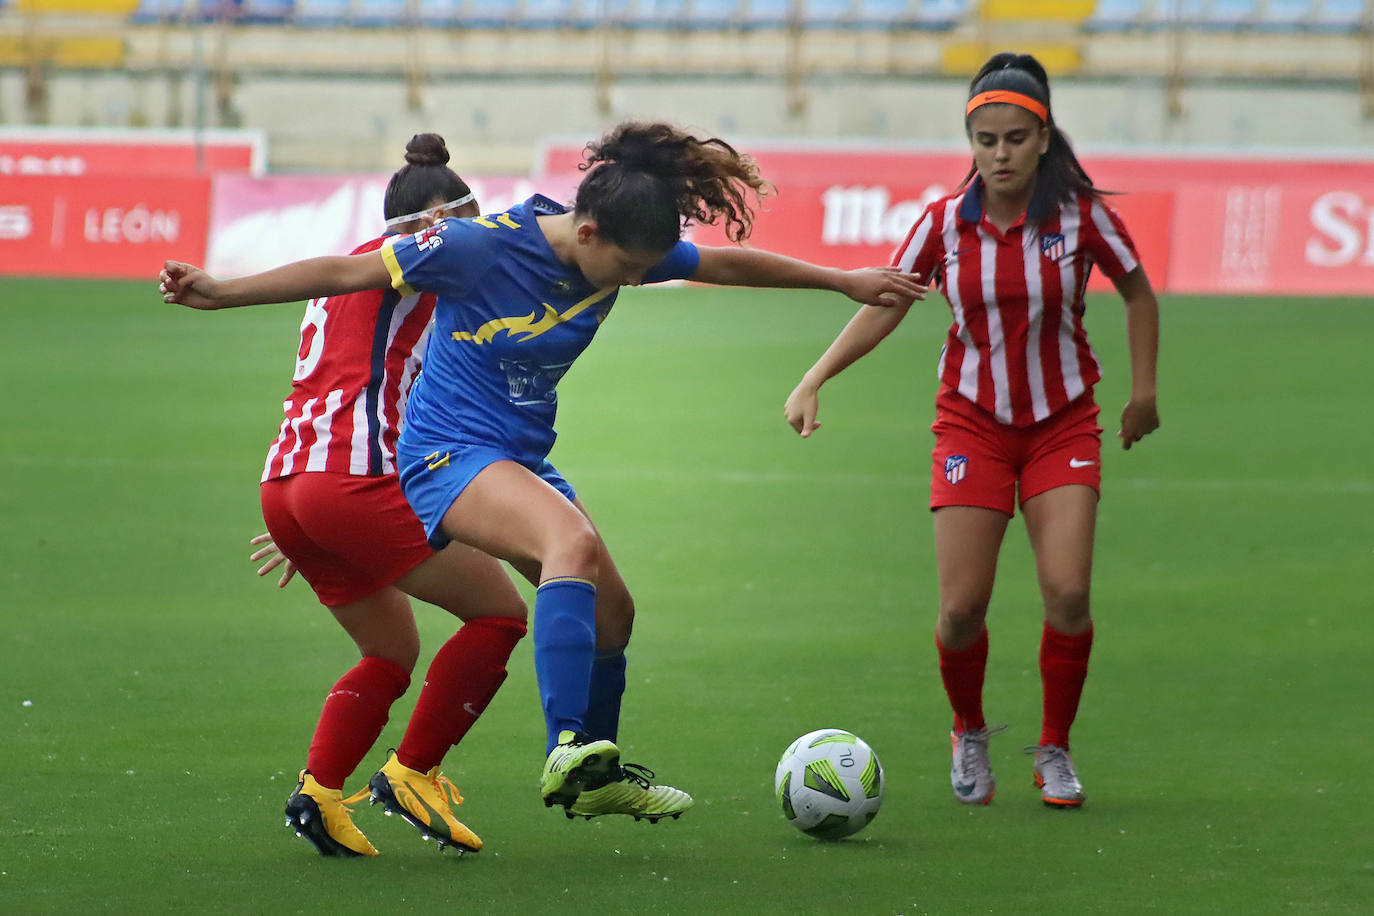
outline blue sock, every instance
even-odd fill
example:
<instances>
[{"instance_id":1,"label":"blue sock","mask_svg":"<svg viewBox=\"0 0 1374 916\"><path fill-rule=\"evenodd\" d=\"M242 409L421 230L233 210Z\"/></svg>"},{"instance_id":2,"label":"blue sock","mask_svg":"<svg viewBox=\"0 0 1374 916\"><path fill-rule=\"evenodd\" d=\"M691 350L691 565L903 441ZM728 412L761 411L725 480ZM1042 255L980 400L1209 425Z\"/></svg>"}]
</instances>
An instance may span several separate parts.
<instances>
[{"instance_id":1,"label":"blue sock","mask_svg":"<svg viewBox=\"0 0 1374 916\"><path fill-rule=\"evenodd\" d=\"M547 754L556 746L559 733L564 730L582 732L588 697L595 650L595 586L587 580L573 577L557 577L545 581L537 588L532 631L535 667L547 729Z\"/></svg>"},{"instance_id":2,"label":"blue sock","mask_svg":"<svg viewBox=\"0 0 1374 916\"><path fill-rule=\"evenodd\" d=\"M592 669L588 707L584 720L584 729L592 738L616 741L623 694L626 686L626 658L623 650L596 656Z\"/></svg>"}]
</instances>

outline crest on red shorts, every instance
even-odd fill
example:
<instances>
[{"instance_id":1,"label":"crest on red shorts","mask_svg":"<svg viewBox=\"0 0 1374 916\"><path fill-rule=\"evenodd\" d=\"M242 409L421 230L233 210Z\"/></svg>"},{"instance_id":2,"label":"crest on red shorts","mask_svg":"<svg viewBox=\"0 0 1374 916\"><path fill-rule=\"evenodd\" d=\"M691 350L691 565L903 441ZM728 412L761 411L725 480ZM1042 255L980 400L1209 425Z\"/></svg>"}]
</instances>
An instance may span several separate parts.
<instances>
[{"instance_id":1,"label":"crest on red shorts","mask_svg":"<svg viewBox=\"0 0 1374 916\"><path fill-rule=\"evenodd\" d=\"M960 455L952 455L946 458L944 467L946 479L952 484L958 484L966 477L968 468L968 457Z\"/></svg>"}]
</instances>

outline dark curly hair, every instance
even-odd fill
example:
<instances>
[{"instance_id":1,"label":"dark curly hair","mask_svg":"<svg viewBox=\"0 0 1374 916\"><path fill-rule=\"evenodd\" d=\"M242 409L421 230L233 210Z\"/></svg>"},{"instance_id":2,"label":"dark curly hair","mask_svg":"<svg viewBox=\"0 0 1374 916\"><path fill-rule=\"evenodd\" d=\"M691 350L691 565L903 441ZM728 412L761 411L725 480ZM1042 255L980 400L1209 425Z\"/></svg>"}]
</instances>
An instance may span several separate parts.
<instances>
[{"instance_id":1,"label":"dark curly hair","mask_svg":"<svg viewBox=\"0 0 1374 916\"><path fill-rule=\"evenodd\" d=\"M587 172L577 191L573 212L593 218L606 239L625 248L665 251L678 242L685 223L713 224L723 219L727 237L738 243L749 236L755 216L748 197L759 200L773 189L761 176L753 159L719 138L700 139L668 123L623 122L597 141L588 143L581 169Z\"/></svg>"}]
</instances>

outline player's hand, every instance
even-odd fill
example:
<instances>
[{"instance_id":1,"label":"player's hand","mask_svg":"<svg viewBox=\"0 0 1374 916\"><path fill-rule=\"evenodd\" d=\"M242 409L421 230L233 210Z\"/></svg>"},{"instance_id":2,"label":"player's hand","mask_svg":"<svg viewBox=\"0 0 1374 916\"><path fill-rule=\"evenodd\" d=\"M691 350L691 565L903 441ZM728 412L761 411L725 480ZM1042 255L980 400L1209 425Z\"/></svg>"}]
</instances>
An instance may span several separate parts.
<instances>
[{"instance_id":1,"label":"player's hand","mask_svg":"<svg viewBox=\"0 0 1374 916\"><path fill-rule=\"evenodd\" d=\"M250 545L265 545L250 555L250 561L257 562L267 558L266 563L257 570L257 576L265 576L280 565L285 564L283 573L277 584L279 588L284 588L296 573L295 565L281 553L273 541L269 533L264 532L250 540Z\"/></svg>"},{"instance_id":2,"label":"player's hand","mask_svg":"<svg viewBox=\"0 0 1374 916\"><path fill-rule=\"evenodd\" d=\"M921 283L919 274L901 272L900 268L888 266L856 269L846 272L846 285L843 291L852 299L865 305L880 306L909 306L913 301L925 299L929 287Z\"/></svg>"},{"instance_id":3,"label":"player's hand","mask_svg":"<svg viewBox=\"0 0 1374 916\"><path fill-rule=\"evenodd\" d=\"M159 290L165 302L179 304L198 310L214 310L224 307L218 299L219 282L200 268L182 262L166 261L159 275Z\"/></svg>"},{"instance_id":4,"label":"player's hand","mask_svg":"<svg viewBox=\"0 0 1374 916\"><path fill-rule=\"evenodd\" d=\"M1160 422L1155 399L1151 398L1133 399L1124 407L1121 418L1121 426L1117 436L1121 440L1123 449L1129 450L1134 443L1159 428Z\"/></svg>"},{"instance_id":5,"label":"player's hand","mask_svg":"<svg viewBox=\"0 0 1374 916\"><path fill-rule=\"evenodd\" d=\"M784 415L789 425L804 438L808 438L821 425L816 419L819 406L819 388L803 379L788 397L784 406Z\"/></svg>"}]
</instances>

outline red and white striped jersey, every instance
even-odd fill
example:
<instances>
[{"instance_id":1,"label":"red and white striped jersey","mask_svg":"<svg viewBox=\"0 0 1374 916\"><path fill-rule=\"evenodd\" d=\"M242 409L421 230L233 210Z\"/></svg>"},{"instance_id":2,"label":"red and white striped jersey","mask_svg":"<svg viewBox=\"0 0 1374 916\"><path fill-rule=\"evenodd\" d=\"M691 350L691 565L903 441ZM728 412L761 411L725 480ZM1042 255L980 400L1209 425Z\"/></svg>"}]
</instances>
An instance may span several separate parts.
<instances>
[{"instance_id":1,"label":"red and white striped jersey","mask_svg":"<svg viewBox=\"0 0 1374 916\"><path fill-rule=\"evenodd\" d=\"M934 202L924 212L894 256L894 265L932 279L950 303L954 318L939 360L938 376L944 383L1006 424L1023 427L1045 419L1091 388L1101 377L1100 365L1088 342L1083 324L1084 292L1093 263L1114 281L1131 272L1140 263L1135 247L1117 213L1110 207L1084 193L1052 210L1038 228L1019 221L1003 235L986 219L980 200L981 179L977 178L963 191Z\"/></svg>"},{"instance_id":2,"label":"red and white striped jersey","mask_svg":"<svg viewBox=\"0 0 1374 916\"><path fill-rule=\"evenodd\" d=\"M407 396L419 369L435 305L431 293L403 297L393 289L379 289L313 300L306 306L291 393L283 405L285 417L267 455L262 481L302 472L325 471L363 476L379 476L395 472L395 446ZM353 255L379 249L384 240L380 237L356 248Z\"/></svg>"}]
</instances>

